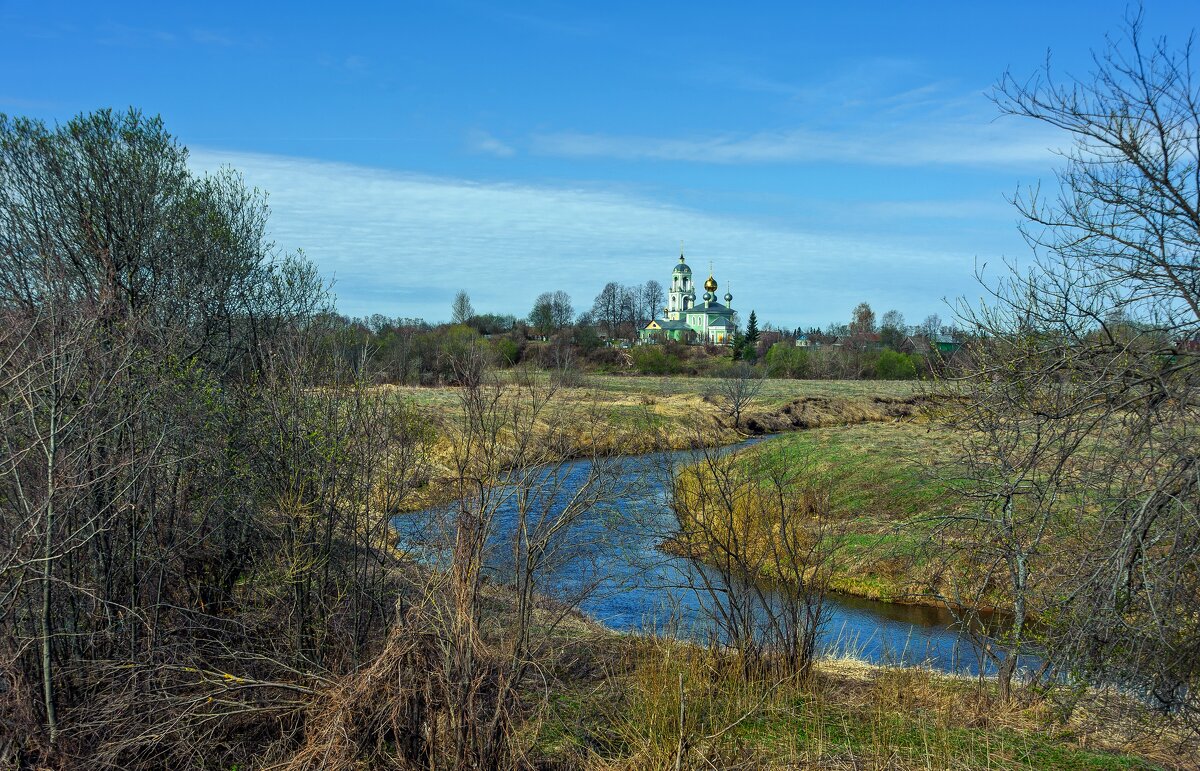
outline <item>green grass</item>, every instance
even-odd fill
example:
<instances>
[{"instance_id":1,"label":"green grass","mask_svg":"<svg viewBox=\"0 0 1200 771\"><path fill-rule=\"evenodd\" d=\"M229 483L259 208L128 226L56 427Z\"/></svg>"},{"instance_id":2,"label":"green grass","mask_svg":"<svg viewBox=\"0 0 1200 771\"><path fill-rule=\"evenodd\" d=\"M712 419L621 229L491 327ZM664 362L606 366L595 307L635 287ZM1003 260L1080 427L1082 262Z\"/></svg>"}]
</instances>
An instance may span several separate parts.
<instances>
[{"instance_id":1,"label":"green grass","mask_svg":"<svg viewBox=\"0 0 1200 771\"><path fill-rule=\"evenodd\" d=\"M929 526L920 521L926 517L945 513L953 503L948 484L934 476L933 464L949 456L952 438L946 431L925 422L907 421L814 429L781 435L753 448L744 455L747 462L756 455L800 470L809 481L829 492L831 513L843 526L844 534L839 537L840 568L834 575L834 590L877 599L899 599L920 589L929 560L923 550Z\"/></svg>"}]
</instances>

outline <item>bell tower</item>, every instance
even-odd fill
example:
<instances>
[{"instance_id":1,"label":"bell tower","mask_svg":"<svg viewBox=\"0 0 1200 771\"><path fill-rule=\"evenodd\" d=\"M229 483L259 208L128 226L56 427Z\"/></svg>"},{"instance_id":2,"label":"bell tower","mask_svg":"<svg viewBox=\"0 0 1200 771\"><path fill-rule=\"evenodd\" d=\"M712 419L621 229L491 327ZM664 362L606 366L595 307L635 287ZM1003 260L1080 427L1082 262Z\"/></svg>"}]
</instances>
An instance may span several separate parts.
<instances>
[{"instance_id":1,"label":"bell tower","mask_svg":"<svg viewBox=\"0 0 1200 771\"><path fill-rule=\"evenodd\" d=\"M681 320L685 311L694 306L695 302L695 289L692 278L691 268L686 263L681 243L681 252L678 263L673 270L671 287L668 293L667 318L671 320Z\"/></svg>"}]
</instances>

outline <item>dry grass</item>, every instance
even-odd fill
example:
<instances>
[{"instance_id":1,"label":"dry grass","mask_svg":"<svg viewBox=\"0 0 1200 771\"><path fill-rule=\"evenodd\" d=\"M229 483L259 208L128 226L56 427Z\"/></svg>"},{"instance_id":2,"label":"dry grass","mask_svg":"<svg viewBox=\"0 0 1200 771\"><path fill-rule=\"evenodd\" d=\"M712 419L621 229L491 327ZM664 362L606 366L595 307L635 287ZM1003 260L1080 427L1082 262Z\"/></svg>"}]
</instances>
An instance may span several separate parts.
<instances>
[{"instance_id":1,"label":"dry grass","mask_svg":"<svg viewBox=\"0 0 1200 771\"><path fill-rule=\"evenodd\" d=\"M606 643L622 649L620 668L559 694L546 721L540 726L543 752L564 765L594 769L733 768L758 769L811 768L882 769L1073 769L1185 768L1194 749L1165 734L1134 734L1113 730L1109 719L1078 708L1066 716L1050 702L1025 693L1026 700L1002 707L990 682L944 675L923 669L878 667L851 660L821 661L809 682L742 678L736 663L703 648L658 640L624 639ZM1125 699L1120 707L1129 716L1145 710ZM1095 693L1088 700L1099 703L1110 697Z\"/></svg>"},{"instance_id":2,"label":"dry grass","mask_svg":"<svg viewBox=\"0 0 1200 771\"><path fill-rule=\"evenodd\" d=\"M555 449L563 458L584 457L595 452L629 454L694 448L698 442L713 446L735 443L750 434L774 433L828 426L891 421L919 414L923 403L913 383L886 381L826 381L766 380L762 394L748 409L744 431L734 430L713 395L719 381L712 378L591 376L586 377L580 385L560 388L538 422L547 436L554 435ZM422 415L435 436L418 479L422 482L401 506L408 511L427 507L446 500L445 481L450 478L450 440L461 414L460 389L450 387L381 386L404 395ZM501 381L527 378L543 386L549 381L545 372L500 372Z\"/></svg>"}]
</instances>

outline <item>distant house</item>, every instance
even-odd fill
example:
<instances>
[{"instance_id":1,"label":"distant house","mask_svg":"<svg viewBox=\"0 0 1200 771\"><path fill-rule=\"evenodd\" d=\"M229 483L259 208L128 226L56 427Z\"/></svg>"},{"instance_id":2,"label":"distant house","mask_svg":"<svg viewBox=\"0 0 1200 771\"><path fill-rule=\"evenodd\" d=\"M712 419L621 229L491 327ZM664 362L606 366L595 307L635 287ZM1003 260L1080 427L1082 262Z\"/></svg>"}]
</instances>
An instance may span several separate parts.
<instances>
[{"instance_id":1,"label":"distant house","mask_svg":"<svg viewBox=\"0 0 1200 771\"><path fill-rule=\"evenodd\" d=\"M899 350L904 353L920 355L928 355L931 349L930 341L922 335L906 335L899 345Z\"/></svg>"},{"instance_id":2,"label":"distant house","mask_svg":"<svg viewBox=\"0 0 1200 771\"><path fill-rule=\"evenodd\" d=\"M795 342L795 346L801 348L808 348L812 346L812 342L807 334L802 334L796 338Z\"/></svg>"},{"instance_id":3,"label":"distant house","mask_svg":"<svg viewBox=\"0 0 1200 771\"><path fill-rule=\"evenodd\" d=\"M944 355L950 355L956 352L962 347L962 343L949 335L943 333L939 333L932 338L931 343L934 348Z\"/></svg>"}]
</instances>

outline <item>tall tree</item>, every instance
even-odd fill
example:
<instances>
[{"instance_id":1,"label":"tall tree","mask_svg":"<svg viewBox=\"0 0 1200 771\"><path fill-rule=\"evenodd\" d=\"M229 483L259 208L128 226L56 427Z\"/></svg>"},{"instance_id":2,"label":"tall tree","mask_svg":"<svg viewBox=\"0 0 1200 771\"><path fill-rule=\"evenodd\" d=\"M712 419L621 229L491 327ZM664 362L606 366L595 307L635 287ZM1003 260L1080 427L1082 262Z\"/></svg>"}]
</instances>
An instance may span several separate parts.
<instances>
[{"instance_id":1,"label":"tall tree","mask_svg":"<svg viewBox=\"0 0 1200 771\"><path fill-rule=\"evenodd\" d=\"M550 335L555 329L555 320L553 304L553 295L549 292L544 292L537 297L528 318L528 324L543 335Z\"/></svg>"},{"instance_id":2,"label":"tall tree","mask_svg":"<svg viewBox=\"0 0 1200 771\"><path fill-rule=\"evenodd\" d=\"M311 264L275 252L266 238L266 202L232 171L201 177L189 171L186 154L155 117L102 110L51 128L35 120L0 118L0 588L1 754L17 732L22 753L57 746L91 752L97 767L223 766L247 762L234 750L249 724L298 714L296 698L331 673L352 667L393 616L388 517L412 460L407 439L418 421L393 409L395 397L366 390L367 373L351 366L329 329L340 323ZM264 681L283 684L276 694L257 686Z\"/></svg>"},{"instance_id":3,"label":"tall tree","mask_svg":"<svg viewBox=\"0 0 1200 771\"><path fill-rule=\"evenodd\" d=\"M880 322L881 343L894 350L898 350L906 335L904 317L898 310L889 310L882 315Z\"/></svg>"},{"instance_id":4,"label":"tall tree","mask_svg":"<svg viewBox=\"0 0 1200 771\"><path fill-rule=\"evenodd\" d=\"M640 289L636 286L620 286L620 323L623 334L631 335L642 326L643 312Z\"/></svg>"},{"instance_id":5,"label":"tall tree","mask_svg":"<svg viewBox=\"0 0 1200 771\"><path fill-rule=\"evenodd\" d=\"M666 295L664 289L658 281L651 279L644 284L641 291L642 314L646 324L653 319L658 318L664 307Z\"/></svg>"},{"instance_id":6,"label":"tall tree","mask_svg":"<svg viewBox=\"0 0 1200 771\"><path fill-rule=\"evenodd\" d=\"M468 294L465 290L459 290L456 294L451 307L452 312L451 323L456 324L466 324L475 314L475 312Z\"/></svg>"},{"instance_id":7,"label":"tall tree","mask_svg":"<svg viewBox=\"0 0 1200 771\"><path fill-rule=\"evenodd\" d=\"M861 302L854 308L849 326L849 332L852 337L862 337L873 334L876 330L876 316L870 305L865 302Z\"/></svg>"},{"instance_id":8,"label":"tall tree","mask_svg":"<svg viewBox=\"0 0 1200 771\"><path fill-rule=\"evenodd\" d=\"M619 328L622 321L623 299L625 292L620 284L615 282L608 282L594 300L591 312L594 322L603 329L606 335L611 338L616 337Z\"/></svg>"},{"instance_id":9,"label":"tall tree","mask_svg":"<svg viewBox=\"0 0 1200 771\"><path fill-rule=\"evenodd\" d=\"M537 297L528 319L531 326L538 330L544 335L549 335L556 331L571 325L573 319L574 311L569 295L565 291L560 290L553 292L544 292Z\"/></svg>"},{"instance_id":10,"label":"tall tree","mask_svg":"<svg viewBox=\"0 0 1200 771\"><path fill-rule=\"evenodd\" d=\"M1043 502L1053 506L1052 527L1067 528L1075 551L1061 563L1051 599L1064 600L1046 609L1050 658L1061 666L1134 689L1195 720L1200 717L1200 634L1193 610L1200 593L1200 432L1200 356L1194 343L1200 333L1200 176L1200 93L1190 43L1179 49L1143 37L1140 18L1133 17L1124 34L1095 56L1095 70L1088 78L1058 80L1048 65L1032 79L1004 75L993 95L1002 112L1062 130L1069 142L1055 197L1046 200L1036 188L1016 199L1036 261L1028 272L1013 272L992 286L991 305L966 312L965 319L977 339L963 385L967 403L988 406L965 414L970 436L993 433L992 447L1009 449L1003 458L964 447L964 458L978 460L965 492L975 496L970 510L990 525L993 537L1015 528L1025 551L1036 548L1041 519L1023 520L1005 513L1036 513ZM1011 550L1010 570L1020 573L1019 553Z\"/></svg>"},{"instance_id":11,"label":"tall tree","mask_svg":"<svg viewBox=\"0 0 1200 771\"><path fill-rule=\"evenodd\" d=\"M551 318L555 330L562 329L571 325L574 317L574 308L570 297L568 293L562 290L557 290L552 293L550 300L551 310Z\"/></svg>"}]
</instances>

